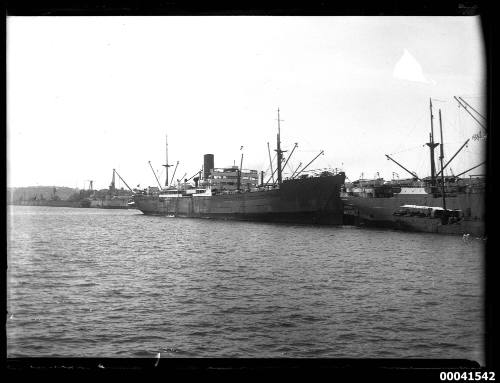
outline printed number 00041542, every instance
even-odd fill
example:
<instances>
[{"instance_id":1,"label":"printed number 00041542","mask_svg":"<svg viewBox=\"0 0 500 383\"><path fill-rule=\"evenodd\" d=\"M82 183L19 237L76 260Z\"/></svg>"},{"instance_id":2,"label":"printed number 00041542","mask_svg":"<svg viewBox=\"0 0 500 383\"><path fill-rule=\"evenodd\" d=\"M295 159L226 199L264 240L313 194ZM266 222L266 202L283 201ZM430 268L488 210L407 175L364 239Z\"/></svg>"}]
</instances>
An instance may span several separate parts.
<instances>
[{"instance_id":1,"label":"printed number 00041542","mask_svg":"<svg viewBox=\"0 0 500 383\"><path fill-rule=\"evenodd\" d=\"M440 372L440 380L443 381L479 381L483 380L490 381L495 381L495 372L469 371L471 372Z\"/></svg>"}]
</instances>

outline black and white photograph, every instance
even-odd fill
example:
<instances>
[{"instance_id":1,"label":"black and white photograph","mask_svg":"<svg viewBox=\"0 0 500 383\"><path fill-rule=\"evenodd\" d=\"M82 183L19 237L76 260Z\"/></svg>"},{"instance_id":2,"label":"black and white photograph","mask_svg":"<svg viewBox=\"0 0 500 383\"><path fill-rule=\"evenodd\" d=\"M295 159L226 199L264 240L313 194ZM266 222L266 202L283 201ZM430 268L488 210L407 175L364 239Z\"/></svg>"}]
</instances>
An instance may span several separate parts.
<instances>
[{"instance_id":1,"label":"black and white photograph","mask_svg":"<svg viewBox=\"0 0 500 383\"><path fill-rule=\"evenodd\" d=\"M349 359L446 359L467 361L478 368L486 366L485 290L487 145L487 53L480 16L275 16L253 15L173 16L10 16L6 18L7 202L7 358L103 358L99 368L106 368L105 358L163 361L188 358Z\"/></svg>"}]
</instances>

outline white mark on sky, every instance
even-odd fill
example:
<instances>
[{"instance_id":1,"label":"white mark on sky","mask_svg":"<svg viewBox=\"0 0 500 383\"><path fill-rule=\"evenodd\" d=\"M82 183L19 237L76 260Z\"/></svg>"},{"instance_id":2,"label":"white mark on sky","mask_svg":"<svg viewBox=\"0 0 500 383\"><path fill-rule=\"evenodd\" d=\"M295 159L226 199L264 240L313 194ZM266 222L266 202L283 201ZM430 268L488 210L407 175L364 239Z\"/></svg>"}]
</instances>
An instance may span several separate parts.
<instances>
[{"instance_id":1,"label":"white mark on sky","mask_svg":"<svg viewBox=\"0 0 500 383\"><path fill-rule=\"evenodd\" d=\"M396 64L394 68L393 76L398 79L399 79L435 85L435 81L432 80L430 81L425 77L423 72L422 67L416 59L405 48L403 55Z\"/></svg>"}]
</instances>

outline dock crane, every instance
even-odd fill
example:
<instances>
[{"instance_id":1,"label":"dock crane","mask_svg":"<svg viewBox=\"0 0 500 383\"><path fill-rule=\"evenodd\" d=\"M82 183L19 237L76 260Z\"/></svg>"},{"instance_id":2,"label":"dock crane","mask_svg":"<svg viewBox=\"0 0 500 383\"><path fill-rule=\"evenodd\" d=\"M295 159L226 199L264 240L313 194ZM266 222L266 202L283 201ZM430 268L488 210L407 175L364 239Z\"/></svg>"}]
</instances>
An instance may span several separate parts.
<instances>
[{"instance_id":1,"label":"dock crane","mask_svg":"<svg viewBox=\"0 0 500 383\"><path fill-rule=\"evenodd\" d=\"M468 107L474 111L476 113L485 120L487 119L478 112L464 100L460 97L457 98L455 95L454 98L458 103L459 105L463 107L466 112L486 131L487 131L487 128L469 111Z\"/></svg>"},{"instance_id":2,"label":"dock crane","mask_svg":"<svg viewBox=\"0 0 500 383\"><path fill-rule=\"evenodd\" d=\"M133 191L125 181L115 169L113 169L113 174L119 175L118 176L120 179L131 192L133 192Z\"/></svg>"},{"instance_id":3,"label":"dock crane","mask_svg":"<svg viewBox=\"0 0 500 383\"><path fill-rule=\"evenodd\" d=\"M162 187L159 181L155 171L154 170L151 164L151 161L148 161L149 164L154 175L157 182L159 186L160 191L162 188Z\"/></svg>"},{"instance_id":4,"label":"dock crane","mask_svg":"<svg viewBox=\"0 0 500 383\"><path fill-rule=\"evenodd\" d=\"M420 180L416 173L412 172L406 168L398 162L388 155L386 154L387 159L392 161L402 168L403 169L410 174L411 174L414 179Z\"/></svg>"},{"instance_id":5,"label":"dock crane","mask_svg":"<svg viewBox=\"0 0 500 383\"><path fill-rule=\"evenodd\" d=\"M454 96L454 99L458 102L459 106L463 107L466 112L487 132L487 127L482 123L470 112L468 108L472 109L475 113L486 121L486 118L474 108L469 104L461 97L458 97ZM470 139L469 138L455 154L452 158L452 159L448 161L441 171L443 171L446 167L457 154L466 146ZM455 176L455 177L459 177L459 176L464 174L471 170L472 170L484 164L487 161L484 161L479 164ZM474 135L473 138L475 139Z\"/></svg>"},{"instance_id":6,"label":"dock crane","mask_svg":"<svg viewBox=\"0 0 500 383\"><path fill-rule=\"evenodd\" d=\"M315 157L305 166L297 173L293 176L292 175L291 179L295 179L296 178L318 158L319 156L324 154L324 152L322 149L321 152Z\"/></svg>"},{"instance_id":7,"label":"dock crane","mask_svg":"<svg viewBox=\"0 0 500 383\"><path fill-rule=\"evenodd\" d=\"M174 173L173 174L170 182L169 185L171 185L174 179L175 174L179 163L179 160L178 162L177 160L176 165L174 169Z\"/></svg>"}]
</instances>

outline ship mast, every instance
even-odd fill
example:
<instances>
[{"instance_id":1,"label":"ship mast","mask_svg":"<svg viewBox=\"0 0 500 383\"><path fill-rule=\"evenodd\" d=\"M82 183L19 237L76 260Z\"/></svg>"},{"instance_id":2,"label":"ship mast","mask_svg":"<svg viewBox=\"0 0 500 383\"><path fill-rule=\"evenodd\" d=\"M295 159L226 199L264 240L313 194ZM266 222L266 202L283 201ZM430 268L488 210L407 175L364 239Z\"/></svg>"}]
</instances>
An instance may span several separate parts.
<instances>
[{"instance_id":1,"label":"ship mast","mask_svg":"<svg viewBox=\"0 0 500 383\"><path fill-rule=\"evenodd\" d=\"M433 130L433 117L434 119L432 108L432 99L430 99L430 108L431 128L430 139L428 143L425 144L429 147L430 153L431 175L431 186L435 186L436 176L435 166L435 162L434 149L440 144L438 144L434 142Z\"/></svg>"},{"instance_id":2,"label":"ship mast","mask_svg":"<svg viewBox=\"0 0 500 383\"><path fill-rule=\"evenodd\" d=\"M443 162L444 156L443 141L442 122L441 113L441 109L439 109L439 114L440 134L441 141L440 148L440 155L439 160L440 158L441 172L441 187L442 191L443 207L446 212L445 186L444 185L445 179L443 169Z\"/></svg>"},{"instance_id":3,"label":"ship mast","mask_svg":"<svg viewBox=\"0 0 500 383\"><path fill-rule=\"evenodd\" d=\"M239 191L241 190L242 170L243 156L243 152L241 155L240 166L238 172L238 179L237 190Z\"/></svg>"},{"instance_id":4,"label":"ship mast","mask_svg":"<svg viewBox=\"0 0 500 383\"><path fill-rule=\"evenodd\" d=\"M285 169L286 166L294 151L298 146L298 142L297 144L296 142L290 154L282 167L282 169ZM277 169L275 169L272 173L268 180L267 179L266 185L271 179L272 178L273 180L273 186L274 184L274 175ZM271 169L272 171L272 167L271 165ZM291 178L293 177L288 177Z\"/></svg>"},{"instance_id":5,"label":"ship mast","mask_svg":"<svg viewBox=\"0 0 500 383\"><path fill-rule=\"evenodd\" d=\"M109 186L111 192L114 192L115 188L115 169L113 169L112 180L110 186L110 188Z\"/></svg>"},{"instance_id":6,"label":"ship mast","mask_svg":"<svg viewBox=\"0 0 500 383\"><path fill-rule=\"evenodd\" d=\"M272 178L273 184L275 183L274 178L274 172L273 170L271 157L270 153L270 149L269 142L267 143L268 149L269 159L271 172L271 176Z\"/></svg>"},{"instance_id":7,"label":"ship mast","mask_svg":"<svg viewBox=\"0 0 500 383\"><path fill-rule=\"evenodd\" d=\"M281 151L280 132L280 121L284 121L280 120L279 109L279 107L277 111L278 115L278 120L277 118L278 124L277 145L277 149L275 150L277 153L277 169L278 185L281 186L282 182L282 159L283 159L282 155L285 151Z\"/></svg>"},{"instance_id":8,"label":"ship mast","mask_svg":"<svg viewBox=\"0 0 500 383\"><path fill-rule=\"evenodd\" d=\"M163 165L166 169L165 187L168 187L168 181L169 177L168 176L168 168L172 166L168 164L168 137L166 134L166 161L164 165Z\"/></svg>"}]
</instances>

